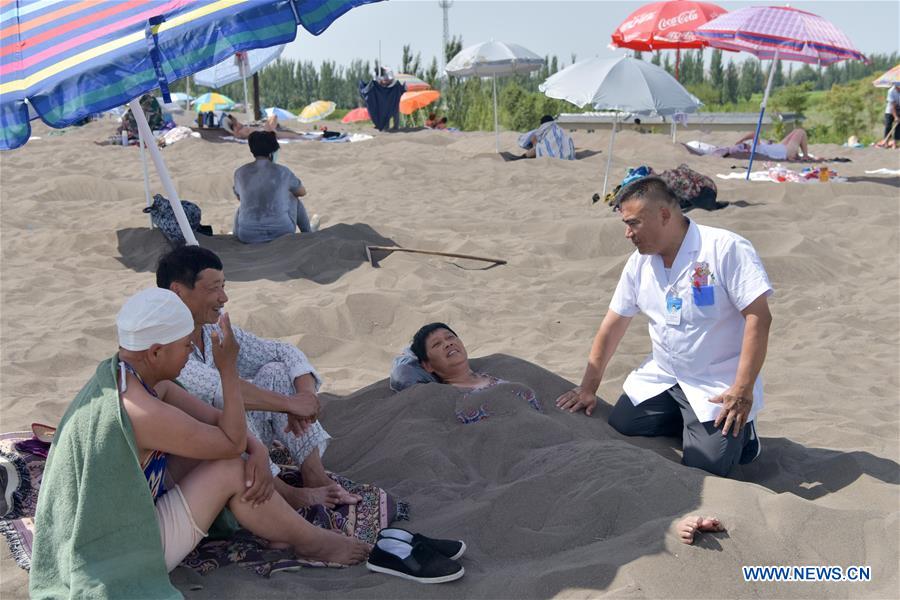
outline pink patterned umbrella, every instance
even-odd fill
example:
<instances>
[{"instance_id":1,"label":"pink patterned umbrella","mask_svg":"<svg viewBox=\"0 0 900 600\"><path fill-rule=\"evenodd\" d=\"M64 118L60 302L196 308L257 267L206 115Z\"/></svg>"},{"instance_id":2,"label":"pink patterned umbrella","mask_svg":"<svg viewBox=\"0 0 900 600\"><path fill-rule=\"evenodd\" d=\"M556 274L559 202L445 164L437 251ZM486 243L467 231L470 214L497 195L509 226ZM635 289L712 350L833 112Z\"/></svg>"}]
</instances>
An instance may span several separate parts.
<instances>
[{"instance_id":1,"label":"pink patterned umbrella","mask_svg":"<svg viewBox=\"0 0 900 600\"><path fill-rule=\"evenodd\" d=\"M750 52L762 60L767 59L772 61L752 147L747 174L749 180L762 122L773 79L775 63L779 60L788 60L827 65L844 60L860 60L868 62L865 56L854 48L848 37L833 24L820 16L790 7L746 7L722 15L698 28L697 34L708 41L710 46L727 50Z\"/></svg>"},{"instance_id":2,"label":"pink patterned umbrella","mask_svg":"<svg viewBox=\"0 0 900 600\"><path fill-rule=\"evenodd\" d=\"M749 52L763 60L780 59L827 65L843 60L853 59L867 61L866 57L855 48L849 38L833 24L820 16L791 7L746 7L722 15L698 28L697 34L708 41L711 46L727 50Z\"/></svg>"}]
</instances>

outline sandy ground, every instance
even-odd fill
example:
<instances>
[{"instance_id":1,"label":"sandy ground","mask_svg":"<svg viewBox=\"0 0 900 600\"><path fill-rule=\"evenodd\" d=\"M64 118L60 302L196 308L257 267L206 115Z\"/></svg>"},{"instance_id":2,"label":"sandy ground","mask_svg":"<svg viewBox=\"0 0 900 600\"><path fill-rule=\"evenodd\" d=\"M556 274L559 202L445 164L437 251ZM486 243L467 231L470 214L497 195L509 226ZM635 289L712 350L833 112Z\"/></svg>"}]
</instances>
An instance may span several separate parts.
<instances>
[{"instance_id":1,"label":"sandy ground","mask_svg":"<svg viewBox=\"0 0 900 600\"><path fill-rule=\"evenodd\" d=\"M735 230L756 245L777 292L771 300L774 321L764 375L768 402L758 421L765 451L760 460L723 480L679 464L678 439L624 439L606 424L607 407L590 418L559 413L552 401L581 376L586 353L631 248L617 214L589 200L601 186L609 133L575 134L576 146L592 155L576 162L499 160L492 135L421 131L386 135L358 144L297 143L284 146L279 157L307 184L307 209L323 216L320 233L288 236L268 245L246 247L227 237L236 203L231 192L232 170L251 159L246 145L189 139L162 151L182 197L197 202L217 235L200 241L224 258L233 321L256 333L298 344L326 379L324 423L335 439L325 457L326 466L361 481L375 482L412 503L412 530L467 540L466 578L453 584L427 587L368 572L362 567L283 574L265 580L235 567L203 577L178 569L172 577L188 598L259 597L371 598L796 597L899 597L900 427L898 396L900 332L900 177L865 176L865 169L900 168L900 152L814 145L816 155L849 157L854 162L832 166L851 183L782 184L716 180L725 210L689 214L700 223ZM0 156L0 386L2 430L21 430L34 421L54 423L101 359L115 351L114 315L127 295L152 284L155 261L167 246L158 232L148 230L138 150L93 145L115 127L107 120L57 136L40 124L26 147ZM468 427L454 423L455 390L434 384L392 395L385 382L392 358L420 325L435 319L452 324L485 370L532 387L544 405L544 413L507 405L495 418ZM624 132L617 137L612 179L620 180L626 167L646 163L661 171L684 162L710 176L747 161L694 157L664 136ZM873 575L869 583L746 583L740 565L869 565ZM615 402L625 376L650 349L644 319L638 318L626 336L599 392L605 402ZM373 269L364 259L366 242L490 256L509 260L506 266L394 253ZM668 530L675 518L696 512L721 516L729 530L686 548ZM2 597L24 597L28 580L2 548ZM686 133L681 138L725 143L735 135ZM515 133L502 133L501 147L514 151ZM157 176L150 175L154 192L163 192Z\"/></svg>"}]
</instances>

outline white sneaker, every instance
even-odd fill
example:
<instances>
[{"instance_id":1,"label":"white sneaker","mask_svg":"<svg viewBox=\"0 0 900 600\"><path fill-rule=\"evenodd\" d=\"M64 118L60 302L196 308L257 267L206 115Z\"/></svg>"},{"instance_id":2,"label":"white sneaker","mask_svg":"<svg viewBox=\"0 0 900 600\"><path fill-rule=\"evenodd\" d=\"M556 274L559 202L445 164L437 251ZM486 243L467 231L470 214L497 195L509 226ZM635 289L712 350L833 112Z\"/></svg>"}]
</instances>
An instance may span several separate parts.
<instances>
[{"instance_id":1,"label":"white sneaker","mask_svg":"<svg viewBox=\"0 0 900 600\"><path fill-rule=\"evenodd\" d=\"M314 214L310 220L310 232L316 232L319 230L320 222L320 218L318 214Z\"/></svg>"}]
</instances>

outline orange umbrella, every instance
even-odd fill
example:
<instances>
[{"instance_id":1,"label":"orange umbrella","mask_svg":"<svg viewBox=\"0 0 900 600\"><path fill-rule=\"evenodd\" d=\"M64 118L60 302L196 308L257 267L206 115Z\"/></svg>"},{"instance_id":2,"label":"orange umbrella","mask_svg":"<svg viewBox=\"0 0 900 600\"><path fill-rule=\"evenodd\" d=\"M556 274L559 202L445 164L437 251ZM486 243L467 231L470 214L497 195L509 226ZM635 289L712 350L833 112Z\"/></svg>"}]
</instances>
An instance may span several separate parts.
<instances>
[{"instance_id":1,"label":"orange umbrella","mask_svg":"<svg viewBox=\"0 0 900 600\"><path fill-rule=\"evenodd\" d=\"M343 123L348 123L371 120L367 109L363 107L351 110L347 113L342 120Z\"/></svg>"},{"instance_id":2,"label":"orange umbrella","mask_svg":"<svg viewBox=\"0 0 900 600\"><path fill-rule=\"evenodd\" d=\"M416 110L423 108L431 104L440 98L440 92L436 90L424 90L422 91L405 92L401 97L400 104L400 112L407 115L411 114Z\"/></svg>"}]
</instances>

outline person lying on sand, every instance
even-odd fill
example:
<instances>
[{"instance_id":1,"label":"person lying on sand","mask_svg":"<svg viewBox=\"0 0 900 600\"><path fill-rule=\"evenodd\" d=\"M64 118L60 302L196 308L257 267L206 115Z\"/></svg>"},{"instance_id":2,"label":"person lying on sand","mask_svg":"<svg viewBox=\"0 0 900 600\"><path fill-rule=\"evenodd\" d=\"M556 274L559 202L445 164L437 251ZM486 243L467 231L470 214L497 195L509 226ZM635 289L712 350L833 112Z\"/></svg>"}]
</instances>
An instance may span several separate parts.
<instances>
[{"instance_id":1,"label":"person lying on sand","mask_svg":"<svg viewBox=\"0 0 900 600\"><path fill-rule=\"evenodd\" d=\"M774 160L813 160L817 159L808 152L808 136L804 129L796 128L790 132L778 143L760 140L757 145L756 153ZM749 132L739 139L734 146L726 148L723 156L728 156L732 153L740 153L751 152L754 132ZM718 154L719 150L713 153Z\"/></svg>"},{"instance_id":2,"label":"person lying on sand","mask_svg":"<svg viewBox=\"0 0 900 600\"><path fill-rule=\"evenodd\" d=\"M114 356L104 361L61 418L45 468L36 513L30 585L31 597L137 597L174 598L181 596L166 577L201 540L221 510L227 506L242 526L270 542L291 547L298 557L355 565L366 558L371 547L358 539L308 524L273 488L266 447L247 431L237 360L240 349L226 313L220 316L209 346L220 378L224 400L222 410L212 408L173 382L191 354L194 321L190 311L172 291L149 287L128 299L116 318L119 348Z\"/></svg>"},{"instance_id":3,"label":"person lying on sand","mask_svg":"<svg viewBox=\"0 0 900 600\"><path fill-rule=\"evenodd\" d=\"M695 540L696 534L702 532L722 532L727 531L725 527L717 518L713 517L687 516L679 521L675 526L675 531L680 541L685 544L692 545Z\"/></svg>"},{"instance_id":4,"label":"person lying on sand","mask_svg":"<svg viewBox=\"0 0 900 600\"><path fill-rule=\"evenodd\" d=\"M307 190L299 178L287 167L274 162L280 147L274 132L252 132L248 140L248 146L255 160L238 168L234 173L233 190L240 203L234 218L234 234L240 241L250 244L268 242L284 235L294 234L299 227L301 232L308 233L318 229L318 217L309 218L305 207L300 198L307 195Z\"/></svg>"},{"instance_id":5,"label":"person lying on sand","mask_svg":"<svg viewBox=\"0 0 900 600\"><path fill-rule=\"evenodd\" d=\"M605 316L595 336L581 384L557 398L557 406L563 410L593 412L597 403L596 393L607 366L634 316L641 311L648 317L652 354L624 381L624 391L609 416L610 425L625 436L683 436L683 464L725 477L735 465L753 462L762 450L754 422L763 400L760 374L766 354L771 318L767 298L773 291L764 267L751 243L732 232L697 224L683 215L678 200L660 177L648 176L629 183L618 195L616 204L625 225L625 235L637 249L628 259Z\"/></svg>"},{"instance_id":6,"label":"person lying on sand","mask_svg":"<svg viewBox=\"0 0 900 600\"><path fill-rule=\"evenodd\" d=\"M238 382L247 410L246 419L249 430L269 448L277 444L285 446L300 469L304 487L296 488L276 477L275 489L295 508L322 504L329 508L343 504L357 504L359 497L349 493L327 476L321 458L331 438L318 421L320 406L317 394L321 379L304 353L290 344L261 338L234 326L235 337L240 348L237 358ZM223 405L222 380L214 358L213 336L220 312L228 301L222 262L213 251L195 246L182 246L161 257L155 278L158 287L171 290L187 305L195 322L190 338L193 346L186 363L176 379L186 390L204 402L218 408Z\"/></svg>"},{"instance_id":7,"label":"person lying on sand","mask_svg":"<svg viewBox=\"0 0 900 600\"><path fill-rule=\"evenodd\" d=\"M266 131L275 133L278 126L277 116L274 114L266 119L265 123L260 127L254 127L243 124L233 115L229 113L225 117L222 123L222 128L235 137L239 139L248 139L252 133L259 131Z\"/></svg>"},{"instance_id":8,"label":"person lying on sand","mask_svg":"<svg viewBox=\"0 0 900 600\"><path fill-rule=\"evenodd\" d=\"M391 385L395 392L418 383L434 382L452 385L468 393L480 392L502 384L511 383L487 373L477 372L470 366L466 349L462 341L448 325L435 321L422 327L413 336L409 349L395 361L391 374ZM475 422L490 415L490 410L482 405L474 408L457 410L457 419L464 423ZM525 388L513 392L537 411L541 411L541 406L532 390Z\"/></svg>"}]
</instances>

